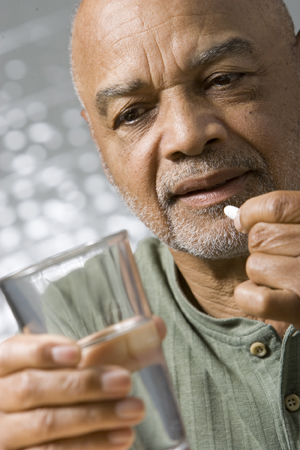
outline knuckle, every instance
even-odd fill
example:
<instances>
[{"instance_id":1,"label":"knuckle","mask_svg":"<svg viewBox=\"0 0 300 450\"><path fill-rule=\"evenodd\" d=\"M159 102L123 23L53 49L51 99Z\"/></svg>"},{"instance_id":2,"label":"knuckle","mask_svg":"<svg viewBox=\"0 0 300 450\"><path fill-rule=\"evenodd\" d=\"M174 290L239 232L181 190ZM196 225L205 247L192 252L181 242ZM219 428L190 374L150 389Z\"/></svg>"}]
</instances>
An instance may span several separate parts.
<instances>
[{"instance_id":1,"label":"knuckle","mask_svg":"<svg viewBox=\"0 0 300 450\"><path fill-rule=\"evenodd\" d=\"M267 239L268 239L268 233L266 228L266 224L258 223L253 226L249 234L248 240L249 250L251 252L257 251L261 249L264 245L265 244Z\"/></svg>"},{"instance_id":2,"label":"knuckle","mask_svg":"<svg viewBox=\"0 0 300 450\"><path fill-rule=\"evenodd\" d=\"M250 279L254 277L259 269L259 263L258 258L256 254L253 254L249 256L246 263L246 272L248 276Z\"/></svg>"},{"instance_id":3,"label":"knuckle","mask_svg":"<svg viewBox=\"0 0 300 450\"><path fill-rule=\"evenodd\" d=\"M83 371L73 371L68 374L65 380L62 384L63 391L70 392L74 395L78 397L82 397L87 393L91 391L95 391L98 387L99 390L99 375L98 378L94 370L85 370Z\"/></svg>"},{"instance_id":4,"label":"knuckle","mask_svg":"<svg viewBox=\"0 0 300 450\"><path fill-rule=\"evenodd\" d=\"M5 341L0 344L0 366L2 369L6 367L8 365L9 361L11 358L11 347L13 344L13 342L12 342L14 338L12 338Z\"/></svg>"},{"instance_id":5,"label":"knuckle","mask_svg":"<svg viewBox=\"0 0 300 450\"><path fill-rule=\"evenodd\" d=\"M34 412L34 416L31 422L32 430L31 430L33 435L40 440L47 439L51 438L54 434L57 427L56 420L55 410L50 408L37 408Z\"/></svg>"},{"instance_id":6,"label":"knuckle","mask_svg":"<svg viewBox=\"0 0 300 450\"><path fill-rule=\"evenodd\" d=\"M286 214L287 207L289 204L289 200L285 194L281 192L273 192L269 199L268 209L274 222L282 222Z\"/></svg>"},{"instance_id":7,"label":"knuckle","mask_svg":"<svg viewBox=\"0 0 300 450\"><path fill-rule=\"evenodd\" d=\"M258 293L257 294L256 300L257 304L257 312L259 316L264 317L268 317L272 311L272 293L269 288L261 287Z\"/></svg>"},{"instance_id":8,"label":"knuckle","mask_svg":"<svg viewBox=\"0 0 300 450\"><path fill-rule=\"evenodd\" d=\"M243 299L247 293L247 292L244 286L244 283L237 285L234 290L234 295L235 299L239 299L239 298Z\"/></svg>"},{"instance_id":9,"label":"knuckle","mask_svg":"<svg viewBox=\"0 0 300 450\"><path fill-rule=\"evenodd\" d=\"M49 357L50 351L49 343L41 342L37 342L33 345L32 352L32 359L34 359L36 365L38 365L42 363L47 359L48 361Z\"/></svg>"},{"instance_id":10,"label":"knuckle","mask_svg":"<svg viewBox=\"0 0 300 450\"><path fill-rule=\"evenodd\" d=\"M22 405L22 409L26 409L32 405L36 397L36 391L38 387L38 383L36 382L35 371L30 369L20 372L17 376L15 382L14 394L15 398L15 402Z\"/></svg>"},{"instance_id":11,"label":"knuckle","mask_svg":"<svg viewBox=\"0 0 300 450\"><path fill-rule=\"evenodd\" d=\"M61 450L64 448L62 447L56 443L50 442L51 443L46 443L42 445L38 445L33 447L30 447L30 450Z\"/></svg>"},{"instance_id":12,"label":"knuckle","mask_svg":"<svg viewBox=\"0 0 300 450\"><path fill-rule=\"evenodd\" d=\"M7 426L6 419L7 415L3 413L0 413L0 427L1 431L0 436L0 450L9 450L7 449L11 448L10 443L10 437L7 432L8 427Z\"/></svg>"}]
</instances>

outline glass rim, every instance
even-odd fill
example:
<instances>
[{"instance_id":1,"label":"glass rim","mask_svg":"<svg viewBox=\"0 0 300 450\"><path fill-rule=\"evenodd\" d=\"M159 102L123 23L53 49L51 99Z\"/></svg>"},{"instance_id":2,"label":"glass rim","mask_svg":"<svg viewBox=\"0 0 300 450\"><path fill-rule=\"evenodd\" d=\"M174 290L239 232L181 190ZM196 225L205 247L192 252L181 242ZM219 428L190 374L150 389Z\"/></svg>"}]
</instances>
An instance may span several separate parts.
<instances>
[{"instance_id":1,"label":"glass rim","mask_svg":"<svg viewBox=\"0 0 300 450\"><path fill-rule=\"evenodd\" d=\"M56 263L60 263L67 258L75 257L87 250L91 250L96 247L102 244L109 246L117 243L123 239L128 239L128 230L122 230L118 232L104 237L103 237L98 240L92 241L88 241L85 243L80 245L48 257L38 262L0 278L0 285L10 279L21 278L35 273L45 269Z\"/></svg>"}]
</instances>

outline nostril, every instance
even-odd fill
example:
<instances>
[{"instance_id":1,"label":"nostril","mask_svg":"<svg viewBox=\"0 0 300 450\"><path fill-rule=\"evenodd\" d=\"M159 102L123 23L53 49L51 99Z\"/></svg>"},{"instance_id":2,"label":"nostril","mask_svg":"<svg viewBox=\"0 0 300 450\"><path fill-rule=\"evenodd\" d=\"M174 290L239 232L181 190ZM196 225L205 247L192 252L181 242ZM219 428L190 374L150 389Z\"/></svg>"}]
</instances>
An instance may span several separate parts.
<instances>
[{"instance_id":1,"label":"nostril","mask_svg":"<svg viewBox=\"0 0 300 450\"><path fill-rule=\"evenodd\" d=\"M206 145L213 144L217 143L218 141L218 139L216 138L212 139L211 139L206 142Z\"/></svg>"}]
</instances>

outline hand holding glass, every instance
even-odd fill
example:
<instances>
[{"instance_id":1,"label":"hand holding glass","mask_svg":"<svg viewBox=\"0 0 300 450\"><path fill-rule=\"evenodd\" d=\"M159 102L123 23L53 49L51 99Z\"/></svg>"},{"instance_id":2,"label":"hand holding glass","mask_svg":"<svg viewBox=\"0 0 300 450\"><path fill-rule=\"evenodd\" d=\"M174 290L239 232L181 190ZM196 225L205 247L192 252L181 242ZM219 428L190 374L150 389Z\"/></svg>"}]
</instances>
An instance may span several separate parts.
<instances>
[{"instance_id":1,"label":"hand holding glass","mask_svg":"<svg viewBox=\"0 0 300 450\"><path fill-rule=\"evenodd\" d=\"M21 329L25 332L62 334L78 341L82 351L80 366L109 365L124 366L133 373L133 394L142 398L146 406L146 419L136 427L137 437L135 445L136 450L188 450L188 446L178 408L171 385L160 343L160 338L146 299L133 255L132 255L126 232L120 232L94 244L83 246L50 259L1 280L0 285Z\"/></svg>"}]
</instances>

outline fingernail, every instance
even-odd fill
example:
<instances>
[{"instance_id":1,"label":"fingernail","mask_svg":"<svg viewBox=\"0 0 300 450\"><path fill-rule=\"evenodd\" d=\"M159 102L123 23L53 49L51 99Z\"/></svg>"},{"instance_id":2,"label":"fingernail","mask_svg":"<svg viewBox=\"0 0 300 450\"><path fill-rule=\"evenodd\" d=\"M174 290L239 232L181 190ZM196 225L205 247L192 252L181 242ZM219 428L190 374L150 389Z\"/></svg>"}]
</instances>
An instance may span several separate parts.
<instances>
[{"instance_id":1,"label":"fingernail","mask_svg":"<svg viewBox=\"0 0 300 450\"><path fill-rule=\"evenodd\" d=\"M131 385L131 380L130 375L128 371L124 369L117 369L117 370L105 372L101 376L102 391L111 393L120 391L129 390Z\"/></svg>"},{"instance_id":2,"label":"fingernail","mask_svg":"<svg viewBox=\"0 0 300 450\"><path fill-rule=\"evenodd\" d=\"M133 398L129 398L120 402L116 404L115 411L117 416L122 419L128 419L128 420L137 418L143 411L144 409L143 403L141 400Z\"/></svg>"},{"instance_id":3,"label":"fingernail","mask_svg":"<svg viewBox=\"0 0 300 450\"><path fill-rule=\"evenodd\" d=\"M79 349L75 346L56 346L51 349L51 353L53 361L58 364L63 365L72 365L78 362L79 362Z\"/></svg>"},{"instance_id":4,"label":"fingernail","mask_svg":"<svg viewBox=\"0 0 300 450\"><path fill-rule=\"evenodd\" d=\"M126 430L119 430L111 431L107 433L107 438L111 444L115 445L119 445L128 443L132 438L133 433L132 430L128 430L130 429Z\"/></svg>"}]
</instances>

